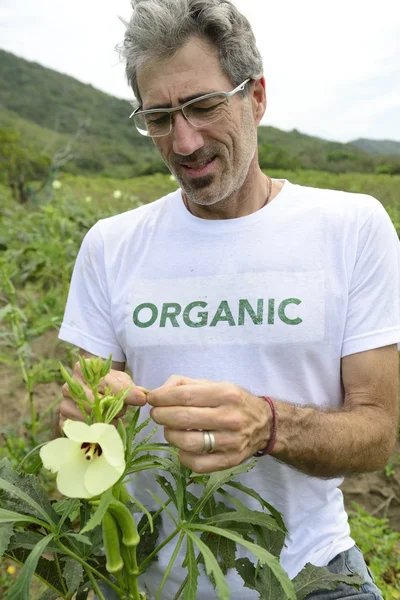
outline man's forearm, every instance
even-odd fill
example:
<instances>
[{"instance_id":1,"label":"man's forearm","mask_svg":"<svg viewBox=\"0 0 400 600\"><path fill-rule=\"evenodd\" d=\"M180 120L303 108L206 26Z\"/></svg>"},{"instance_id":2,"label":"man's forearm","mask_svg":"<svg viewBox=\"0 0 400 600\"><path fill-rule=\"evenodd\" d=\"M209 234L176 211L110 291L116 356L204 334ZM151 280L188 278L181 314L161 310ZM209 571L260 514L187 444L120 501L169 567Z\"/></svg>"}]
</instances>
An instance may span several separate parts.
<instances>
[{"instance_id":1,"label":"man's forearm","mask_svg":"<svg viewBox=\"0 0 400 600\"><path fill-rule=\"evenodd\" d=\"M275 400L279 417L277 441L271 455L282 462L289 464L301 471L317 477L328 478L350 474L378 470L384 467L394 447L396 439L396 428L385 413L376 407L363 406L352 410L333 410L325 411L317 408L298 406L277 400Z\"/></svg>"}]
</instances>

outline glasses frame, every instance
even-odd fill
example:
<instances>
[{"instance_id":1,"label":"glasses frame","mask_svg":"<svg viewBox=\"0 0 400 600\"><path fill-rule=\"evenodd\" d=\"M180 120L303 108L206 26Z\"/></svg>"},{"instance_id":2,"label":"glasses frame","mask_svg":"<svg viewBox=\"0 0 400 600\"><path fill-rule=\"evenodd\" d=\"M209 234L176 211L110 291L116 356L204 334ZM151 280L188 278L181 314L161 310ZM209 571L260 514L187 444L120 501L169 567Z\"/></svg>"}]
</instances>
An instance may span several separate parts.
<instances>
[{"instance_id":1,"label":"glasses frame","mask_svg":"<svg viewBox=\"0 0 400 600\"><path fill-rule=\"evenodd\" d=\"M230 92L214 92L197 97L179 106L171 108L161 108L144 110L140 110L140 107L134 110L128 118L131 118L137 115L144 115L162 112L170 114L170 126L167 133L159 135L151 136L147 130L140 129L135 122L135 126L139 133L145 136L154 138L155 137L163 137L171 133L172 127L172 120L171 115L175 112L181 112L184 118L194 127L203 127L207 125L207 122L203 125L194 125L188 118L184 111L186 107L201 100L224 95L228 104L231 97L240 91L244 90L246 85L252 80L250 77ZM212 121L211 123L216 121Z\"/></svg>"}]
</instances>

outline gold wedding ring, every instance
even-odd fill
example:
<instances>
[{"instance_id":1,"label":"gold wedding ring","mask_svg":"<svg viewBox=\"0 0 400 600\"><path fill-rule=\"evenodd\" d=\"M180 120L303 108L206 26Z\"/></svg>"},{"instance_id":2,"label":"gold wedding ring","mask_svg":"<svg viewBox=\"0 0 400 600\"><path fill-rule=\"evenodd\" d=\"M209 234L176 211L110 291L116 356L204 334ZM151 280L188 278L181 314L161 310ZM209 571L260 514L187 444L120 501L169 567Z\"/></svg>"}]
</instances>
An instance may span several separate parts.
<instances>
[{"instance_id":1,"label":"gold wedding ring","mask_svg":"<svg viewBox=\"0 0 400 600\"><path fill-rule=\"evenodd\" d=\"M207 431L203 431L204 442L203 447L203 452L212 453L214 452L215 448L215 438L213 434L211 432Z\"/></svg>"}]
</instances>

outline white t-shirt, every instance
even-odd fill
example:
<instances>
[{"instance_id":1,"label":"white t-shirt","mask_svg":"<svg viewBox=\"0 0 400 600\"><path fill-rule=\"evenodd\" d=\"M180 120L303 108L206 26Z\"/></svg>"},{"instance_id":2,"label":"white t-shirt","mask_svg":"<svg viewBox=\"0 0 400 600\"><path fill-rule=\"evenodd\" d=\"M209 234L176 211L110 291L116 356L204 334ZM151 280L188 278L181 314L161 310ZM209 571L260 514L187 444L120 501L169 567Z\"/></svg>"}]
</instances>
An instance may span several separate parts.
<instances>
[{"instance_id":1,"label":"white t-shirt","mask_svg":"<svg viewBox=\"0 0 400 600\"><path fill-rule=\"evenodd\" d=\"M248 216L225 220L206 220L191 215L183 205L180 189L150 204L98 222L86 235L76 262L62 328L59 337L94 354L126 362L136 384L152 389L162 385L171 374L235 383L256 395L266 395L296 404L341 407L344 398L340 374L341 358L347 355L400 342L400 252L398 236L382 203L369 196L293 185L285 179L283 188L270 204ZM321 567L352 544L339 478L327 480L308 476L268 456L258 459L256 467L239 480L256 491L282 513L288 533L280 561L291 579L309 562ZM149 589L154 595L173 550L170 543L145 577ZM158 508L146 492L154 478L151 473L140 473L132 484L132 492L152 509ZM256 599L257 593L246 588L235 570L227 574L233 600ZM173 597L184 577L181 554L162 594L165 600ZM199 586L198 600L209 600L217 595L205 576ZM174 528L166 516L163 536ZM260 511L257 501L246 499L249 506ZM156 439L165 442L161 427ZM148 408L141 410L146 418Z\"/></svg>"}]
</instances>

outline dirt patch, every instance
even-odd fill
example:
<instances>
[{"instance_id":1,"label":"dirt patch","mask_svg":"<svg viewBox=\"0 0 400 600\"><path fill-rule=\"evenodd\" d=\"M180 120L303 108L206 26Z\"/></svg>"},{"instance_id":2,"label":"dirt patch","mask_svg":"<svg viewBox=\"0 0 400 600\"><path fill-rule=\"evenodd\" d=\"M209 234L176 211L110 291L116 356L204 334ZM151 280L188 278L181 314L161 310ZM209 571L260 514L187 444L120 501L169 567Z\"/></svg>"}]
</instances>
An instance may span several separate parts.
<instances>
[{"instance_id":1,"label":"dirt patch","mask_svg":"<svg viewBox=\"0 0 400 600\"><path fill-rule=\"evenodd\" d=\"M391 472L381 471L362 474L346 478L341 487L344 495L346 509L349 510L352 508L351 502L354 501L361 505L365 510L377 518L388 518L391 528L400 532L400 466L398 466L400 451L400 442L398 442L392 460L395 465Z\"/></svg>"},{"instance_id":2,"label":"dirt patch","mask_svg":"<svg viewBox=\"0 0 400 600\"><path fill-rule=\"evenodd\" d=\"M341 488L344 494L346 510L352 509L352 500L361 505L364 509L378 518L388 518L390 526L396 531L400 531L400 440L392 456L393 468L389 475L385 470L353 476L346 478ZM0 365L1 396L0 401L0 432L9 425L16 429L23 429L24 421L30 422L30 410L28 396L19 370ZM52 382L44 384L37 384L35 388L35 404L38 415L42 415L51 404L61 401L61 387L59 383ZM37 355L46 358L63 358L65 354L55 332L47 332L34 345L34 350ZM54 410L52 414L48 415L46 422L49 429L49 436L54 429L58 411Z\"/></svg>"}]
</instances>

